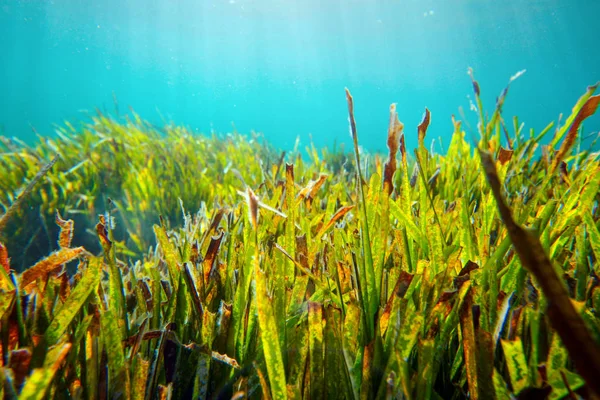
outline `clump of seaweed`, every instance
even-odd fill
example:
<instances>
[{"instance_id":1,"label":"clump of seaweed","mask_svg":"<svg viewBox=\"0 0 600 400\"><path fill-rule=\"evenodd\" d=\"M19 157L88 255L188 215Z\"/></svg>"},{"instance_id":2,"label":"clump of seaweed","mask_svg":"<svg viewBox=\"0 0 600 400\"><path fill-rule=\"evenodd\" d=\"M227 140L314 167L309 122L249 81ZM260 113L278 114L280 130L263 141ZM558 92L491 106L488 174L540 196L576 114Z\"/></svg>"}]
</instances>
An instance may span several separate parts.
<instances>
[{"instance_id":1,"label":"clump of seaweed","mask_svg":"<svg viewBox=\"0 0 600 400\"><path fill-rule=\"evenodd\" d=\"M353 168L340 168L347 156L311 150L308 164L298 156L286 163L285 155L237 135L225 140L198 137L173 126L161 134L139 120L122 125L101 115L84 132L62 137L61 158L46 177L37 199L43 212L51 212L56 251L17 274L8 256L19 251L19 229L7 236L8 223L1 232L9 241L0 246L1 394L7 398L156 399L217 398L467 398L482 399L539 398L593 398L599 395L600 330L598 264L600 253L599 209L600 161L592 149L575 148L581 123L598 108L597 84L586 91L547 145L541 144L554 125L526 136L515 118L512 135L501 116L508 87L502 93L490 118L482 110L479 85L471 73L480 121L476 147L469 143L459 121L453 120L454 133L446 154L431 154L424 144L431 115L428 109L418 130L419 145L410 164L396 106L390 106L387 157L371 156L367 170L358 149L358 124L354 118L354 99L346 92L355 156ZM56 147L50 139L35 149L5 139L3 204L12 203L22 181L33 176ZM92 230L98 248L76 245L80 221L70 218L82 214L89 218L102 210ZM132 244L116 240L118 234L144 244L156 243L151 250L139 256L124 250ZM90 196L111 196L105 205L79 196ZM74 276L67 273L67 263L78 263ZM152 220L151 239L144 235ZM82 181L67 179L73 173ZM115 208L121 214L115 225Z\"/></svg>"},{"instance_id":2,"label":"clump of seaweed","mask_svg":"<svg viewBox=\"0 0 600 400\"><path fill-rule=\"evenodd\" d=\"M256 186L266 176L274 180L283 163L278 154L256 135L249 139L235 133L224 136L214 135L209 137L193 134L185 128L169 125L160 130L143 121L135 114L123 123L99 113L91 122L77 129L69 123L58 129L56 138L40 137L39 145L32 147L16 139L0 138L0 205L6 209L18 199L22 182L30 180L57 152L61 154L54 168L47 173L27 199L27 207L18 208L5 229L3 239L8 246L25 250L15 256L14 269L21 270L21 265L29 265L43 255L56 249L54 237L58 232L53 220L56 210L75 221L82 232L93 232L98 213L107 213L118 222L115 234L119 254L123 256L139 256L155 243L150 224L159 214L167 223L182 224L180 203L189 208L198 209L204 201L227 204L235 202L237 178L231 171L238 166L245 181ZM75 240L96 252L100 250L97 240L92 234L80 234Z\"/></svg>"}]
</instances>

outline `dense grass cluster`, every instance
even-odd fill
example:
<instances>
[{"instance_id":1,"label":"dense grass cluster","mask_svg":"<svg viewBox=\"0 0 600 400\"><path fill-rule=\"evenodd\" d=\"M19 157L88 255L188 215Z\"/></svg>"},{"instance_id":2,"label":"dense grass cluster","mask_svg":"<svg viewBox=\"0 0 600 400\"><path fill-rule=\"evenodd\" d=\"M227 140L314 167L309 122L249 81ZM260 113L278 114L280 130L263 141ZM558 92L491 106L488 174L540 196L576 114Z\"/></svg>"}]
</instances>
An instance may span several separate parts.
<instances>
[{"instance_id":1,"label":"dense grass cluster","mask_svg":"<svg viewBox=\"0 0 600 400\"><path fill-rule=\"evenodd\" d=\"M60 210L61 214L74 220L79 229L74 242L92 250L100 251L96 235L93 231L99 213L110 212L117 222L118 251L128 255L139 254L155 243L151 225L160 216L176 225L183 222L179 200L188 208L197 210L204 201L212 206L220 203L231 204L237 201L236 189L240 186L238 178L231 171L237 168L243 179L255 186L262 182L263 168L279 161L280 156L256 135L250 141L236 133L225 136L204 136L191 134L186 128L173 126L158 129L143 121L136 115L122 123L100 114L78 130L69 123L57 129L56 138L40 137L39 145L31 147L19 140L1 137L0 149L3 153L0 159L0 207L8 208L20 193L23 183L33 178L40 168L59 152L61 156L52 170L27 199L27 207L20 208L18 218L12 218L0 236L7 246L22 249L16 257L13 267L18 270L57 248L54 241L59 229L54 223L56 210Z\"/></svg>"},{"instance_id":2,"label":"dense grass cluster","mask_svg":"<svg viewBox=\"0 0 600 400\"><path fill-rule=\"evenodd\" d=\"M592 397L600 394L600 290L598 278L600 251L599 210L600 164L597 153L578 147L580 124L597 109L600 99L590 86L564 123L525 133L516 119L509 129L500 114L508 88L502 93L491 117L483 113L477 81L473 80L480 120L477 144L467 139L460 122L453 119L454 132L445 154L432 154L425 144L430 115L428 109L418 129L419 147L409 156L404 145L404 129L392 104L388 138L389 156L365 156L359 152L353 98L346 92L355 151L353 155L308 149L308 163L298 153L280 154L258 139L239 135L202 137L172 125L160 131L136 118L123 124L101 115L80 130L67 125L56 139L42 138L35 148L4 137L0 163L0 200L7 212L0 219L0 300L2 369L0 390L5 398L152 399L225 398L486 399ZM58 153L60 157L47 173L34 175ZM36 188L19 192L24 182L32 181ZM30 263L43 250L51 255ZM76 264L74 275L66 267Z\"/></svg>"}]
</instances>

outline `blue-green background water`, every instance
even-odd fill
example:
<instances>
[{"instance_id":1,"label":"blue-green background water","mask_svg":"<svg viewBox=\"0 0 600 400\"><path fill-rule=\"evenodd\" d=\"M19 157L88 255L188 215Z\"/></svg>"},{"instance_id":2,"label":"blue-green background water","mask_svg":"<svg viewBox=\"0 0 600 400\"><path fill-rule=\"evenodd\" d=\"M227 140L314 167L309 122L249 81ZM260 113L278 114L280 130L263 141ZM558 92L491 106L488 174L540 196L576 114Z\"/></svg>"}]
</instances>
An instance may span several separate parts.
<instances>
[{"instance_id":1,"label":"blue-green background water","mask_svg":"<svg viewBox=\"0 0 600 400\"><path fill-rule=\"evenodd\" d=\"M0 125L2 134L33 140L30 124L43 136L53 133L52 124L86 118L85 109L92 113L96 107L113 112L113 92L123 113L129 106L149 121L161 124L161 117L203 131L230 132L233 122L239 132L260 131L279 148L291 149L298 135L305 146L311 136L317 146L349 141L344 86L350 87L355 99L361 145L372 150L384 150L389 104L397 101L400 119L405 123L409 147L416 144L416 128L426 105L433 113L429 136L448 138L452 130L450 118L462 106L469 119L475 120L468 98L472 91L466 67L474 67L487 107L491 112L496 97L512 74L525 68L528 72L512 85L505 111L505 120L517 113L528 127L539 129L569 110L587 86L600 79L597 20L600 13L600 2L596 0L379 0L184 0L24 1L0 0ZM599 117L586 121L586 132L598 131Z\"/></svg>"}]
</instances>

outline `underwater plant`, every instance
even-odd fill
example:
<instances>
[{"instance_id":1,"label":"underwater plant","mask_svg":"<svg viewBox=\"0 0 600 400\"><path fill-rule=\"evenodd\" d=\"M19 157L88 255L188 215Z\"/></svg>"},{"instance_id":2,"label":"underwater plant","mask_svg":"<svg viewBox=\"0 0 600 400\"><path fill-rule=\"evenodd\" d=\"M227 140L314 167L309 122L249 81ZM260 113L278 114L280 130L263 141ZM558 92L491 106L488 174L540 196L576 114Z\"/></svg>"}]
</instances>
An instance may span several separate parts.
<instances>
[{"instance_id":1,"label":"underwater plant","mask_svg":"<svg viewBox=\"0 0 600 400\"><path fill-rule=\"evenodd\" d=\"M258 183L264 171L261 165L268 171L273 163L282 163L278 154L256 134L249 141L238 134L204 136L192 134L187 128L169 125L160 130L143 121L135 113L122 124L100 113L90 123L83 125L79 130L69 123L58 129L56 137L41 137L38 145L32 147L15 138L1 138L0 151L0 205L6 209L17 199L22 182L29 180L56 154L60 152L60 158L28 198L27 207L21 207L0 236L7 246L23 250L13 256L13 268L19 271L44 255L57 249L54 238L59 232L54 220L56 210L73 219L83 233L75 237L76 243L96 252L101 250L94 232L97 214L107 212L117 221L115 234L119 253L125 256L141 256L155 242L150 223L159 215L172 224L182 224L180 201L187 208L199 208L202 202L234 202L237 177L228 171L242 164L245 168L239 170L244 180L253 185Z\"/></svg>"},{"instance_id":2,"label":"underwater plant","mask_svg":"<svg viewBox=\"0 0 600 400\"><path fill-rule=\"evenodd\" d=\"M424 146L431 115L428 109L418 127L418 148L409 156L395 104L390 107L387 156L370 155L368 166L359 150L359 126L354 117L354 98L345 90L354 149L353 167L345 167L349 155L309 149L310 163L297 154L289 158L256 139L235 134L226 140L192 135L185 129L171 126L161 132L138 119L123 124L101 115L81 131L62 132L57 139L43 139L37 148L3 138L1 203L14 205L21 182L34 176L58 149L61 157L27 193L39 219L51 212L53 228L46 231L58 245L51 254L17 273L10 257L23 250L28 209L20 207L2 227L0 251L1 387L3 397L30 399L57 398L103 399L272 398L438 399L593 398L600 396L600 287L598 278L600 161L597 152L577 146L581 123L596 111L600 97L593 95L599 84L589 87L563 124L526 135L515 117L512 135L501 114L509 86L502 93L490 118L483 111L479 85L471 73L479 119L479 138L470 144L460 122L452 118L454 134L445 154L434 154ZM99 246L78 245L78 236L93 236ZM77 264L70 275L68 264Z\"/></svg>"}]
</instances>

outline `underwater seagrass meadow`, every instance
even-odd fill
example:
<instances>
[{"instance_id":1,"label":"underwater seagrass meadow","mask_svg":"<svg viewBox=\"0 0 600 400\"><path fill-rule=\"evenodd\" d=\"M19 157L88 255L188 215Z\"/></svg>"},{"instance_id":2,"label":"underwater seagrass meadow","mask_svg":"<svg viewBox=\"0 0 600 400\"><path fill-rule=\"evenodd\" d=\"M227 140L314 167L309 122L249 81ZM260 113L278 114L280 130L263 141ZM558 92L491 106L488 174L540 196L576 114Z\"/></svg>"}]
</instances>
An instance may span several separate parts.
<instances>
[{"instance_id":1,"label":"underwater seagrass meadow","mask_svg":"<svg viewBox=\"0 0 600 400\"><path fill-rule=\"evenodd\" d=\"M470 69L474 106L480 120L475 131L466 133L460 120L447 115L452 134L443 154L428 148L428 127L435 110L426 110L416 132L405 130L394 104L389 107L388 155L360 151L360 122L353 117L362 100L341 91L339 101L347 104L353 146L347 150L310 147L283 153L258 134L199 135L172 123L159 128L134 114L119 118L99 113L89 122L61 126L55 137L40 137L35 144L0 136L0 244L1 392L6 399L240 399L329 398L352 399L591 399L600 397L600 194L600 159L594 143L582 146L583 122L599 108L598 84L583 89L571 112L540 130L525 130L517 117L505 121L502 110L516 73L491 107L483 108L480 85ZM407 136L417 137L418 146L413 152L405 145Z\"/></svg>"}]
</instances>

